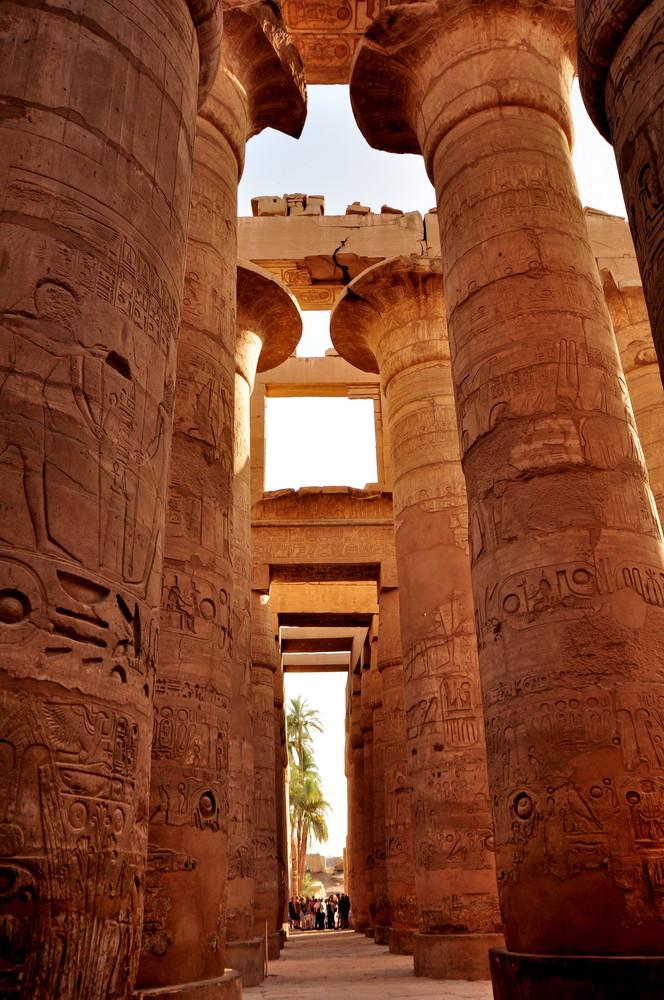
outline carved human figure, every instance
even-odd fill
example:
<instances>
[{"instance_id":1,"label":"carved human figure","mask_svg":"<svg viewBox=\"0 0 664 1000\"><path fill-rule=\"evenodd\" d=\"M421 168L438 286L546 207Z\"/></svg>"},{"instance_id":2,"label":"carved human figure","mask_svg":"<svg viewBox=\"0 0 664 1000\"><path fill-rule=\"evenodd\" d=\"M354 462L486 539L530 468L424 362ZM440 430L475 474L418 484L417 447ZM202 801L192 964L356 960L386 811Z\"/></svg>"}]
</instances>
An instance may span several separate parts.
<instances>
[{"instance_id":1,"label":"carved human figure","mask_svg":"<svg viewBox=\"0 0 664 1000\"><path fill-rule=\"evenodd\" d=\"M659 893L660 844L635 840L630 804L636 796L655 802L664 776L657 748L662 662L657 650L664 621L664 558L661 538L613 335L571 168L569 94L574 71L575 43L571 4L473 3L427 0L395 7L378 18L357 51L351 90L357 119L370 142L393 150L422 151L437 193L447 317L463 468L468 496L473 587L494 820L496 860L508 949L492 953L495 996L544 997L554 990L576 998L624 988L652 998L662 990L661 958L664 942ZM622 956L619 963L596 956Z\"/></svg>"},{"instance_id":2,"label":"carved human figure","mask_svg":"<svg viewBox=\"0 0 664 1000\"><path fill-rule=\"evenodd\" d=\"M578 52L579 81L586 108L597 129L613 147L642 279L660 371L664 374L664 247L664 73L661 63L664 30L658 0L636 0L630 3L605 0L577 0Z\"/></svg>"},{"instance_id":3,"label":"carved human figure","mask_svg":"<svg viewBox=\"0 0 664 1000\"><path fill-rule=\"evenodd\" d=\"M0 28L3 54L0 81L3 106L16 109L0 123L0 479L0 740L8 767L0 766L0 850L2 857L1 991L25 1000L118 1000L132 995L143 909L151 722L168 452L195 114L218 60L221 5L213 0L142 0L141 13L101 0L80 16L54 4L35 12L20 4L4 5Z\"/></svg>"},{"instance_id":4,"label":"carved human figure","mask_svg":"<svg viewBox=\"0 0 664 1000\"><path fill-rule=\"evenodd\" d=\"M158 809L150 824L150 854L160 862L165 852L180 852L196 861L185 872L175 867L155 875L150 886L139 981L146 988L197 982L218 993L238 987L224 981L225 951L229 824L229 770L236 757L228 751L234 660L244 641L236 628L237 602L232 563L233 467L233 408L235 353L236 242L237 189L247 138L269 125L296 135L303 125L305 106L300 59L286 36L281 18L272 5L256 0L231 6L224 14L221 67L197 120L192 199L187 248L184 297L177 365L174 424L167 508L159 665L155 696L156 718L172 725L173 739L155 739L152 756L152 801L158 807L165 788L172 802L167 813ZM231 799L231 829L248 820L248 801L240 820L234 815L239 803ZM240 850L236 864L246 872L252 856Z\"/></svg>"},{"instance_id":5,"label":"carved human figure","mask_svg":"<svg viewBox=\"0 0 664 1000\"><path fill-rule=\"evenodd\" d=\"M467 544L466 500L458 451L454 405L445 328L440 260L398 256L367 269L349 284L331 316L331 333L337 352L363 370L379 371L386 401L393 480L396 553L403 655L404 702L411 794L418 931L413 938L415 974L443 978L478 979L488 976L488 947L503 943L493 856L480 849L492 832L481 719L480 692Z\"/></svg>"}]
</instances>

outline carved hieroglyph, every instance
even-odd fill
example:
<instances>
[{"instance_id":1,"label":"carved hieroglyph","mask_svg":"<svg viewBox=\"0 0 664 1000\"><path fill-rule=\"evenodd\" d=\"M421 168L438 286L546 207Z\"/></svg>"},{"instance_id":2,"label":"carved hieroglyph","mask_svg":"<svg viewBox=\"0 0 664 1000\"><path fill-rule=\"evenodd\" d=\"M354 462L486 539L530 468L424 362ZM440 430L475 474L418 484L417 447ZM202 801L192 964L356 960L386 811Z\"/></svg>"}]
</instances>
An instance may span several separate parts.
<instances>
[{"instance_id":1,"label":"carved hieroglyph","mask_svg":"<svg viewBox=\"0 0 664 1000\"><path fill-rule=\"evenodd\" d=\"M482 7L460 1L411 3L376 23L358 54L351 88L358 122L372 144L410 151L422 149L437 191L446 302L462 456L469 502L472 572L501 896L510 950L551 955L661 954L664 943L664 775L661 636L664 625L664 560L658 523L571 167L568 95L573 73L574 36L570 4L493 3Z\"/></svg>"},{"instance_id":2,"label":"carved hieroglyph","mask_svg":"<svg viewBox=\"0 0 664 1000\"><path fill-rule=\"evenodd\" d=\"M660 369L664 374L664 72L661 55L664 44L664 20L659 0L631 0L577 0L579 80L585 103L592 120L605 139L613 144L630 226L641 273Z\"/></svg>"},{"instance_id":3,"label":"carved hieroglyph","mask_svg":"<svg viewBox=\"0 0 664 1000\"><path fill-rule=\"evenodd\" d=\"M415 971L444 978L478 978L475 971L434 960L432 951L445 946L432 938L453 933L478 935L468 949L482 950L485 977L488 971L486 955L490 944L499 942L500 925L493 855L493 845L468 556L466 499L459 456L445 325L440 261L417 257L397 257L368 269L350 284L331 317L332 340L341 355L364 370L379 371L386 400L392 462L396 550L403 652L404 698L412 794L413 840L419 931L414 940Z\"/></svg>"},{"instance_id":4,"label":"carved hieroglyph","mask_svg":"<svg viewBox=\"0 0 664 1000\"><path fill-rule=\"evenodd\" d=\"M390 950L395 953L412 953L412 935L417 927L411 798L405 718L403 672L398 589L382 589L380 595L378 646L378 667L381 677L384 740L385 848L385 861L390 930L389 942Z\"/></svg>"},{"instance_id":5,"label":"carved hieroglyph","mask_svg":"<svg viewBox=\"0 0 664 1000\"><path fill-rule=\"evenodd\" d=\"M234 7L225 13L221 69L197 121L194 174L178 364L162 593L161 643L156 692L151 792L148 896L139 982L145 987L206 980L224 975L228 818L229 726L235 611L231 545L235 329L237 188L247 138L268 124L298 134L304 117L300 61L272 7L260 1ZM165 868L164 855L173 862Z\"/></svg>"},{"instance_id":6,"label":"carved hieroglyph","mask_svg":"<svg viewBox=\"0 0 664 1000\"><path fill-rule=\"evenodd\" d=\"M231 804L229 838L229 913L227 921L227 939L246 941L252 937L254 930L254 837L252 827L252 804L255 769L254 762L252 720L250 599L251 595L251 547L250 398L256 370L264 371L280 363L293 352L301 334L302 320L295 299L272 274L254 265L243 263L238 265L235 372L233 549L235 602L234 608L235 638L232 690L233 710L230 727L230 754L229 791ZM256 933L263 936L265 927L256 927Z\"/></svg>"},{"instance_id":7,"label":"carved hieroglyph","mask_svg":"<svg viewBox=\"0 0 664 1000\"><path fill-rule=\"evenodd\" d=\"M2 648L0 711L0 850L2 854L0 989L25 1000L106 1000L130 994L138 957L147 837L149 754L166 483L198 77L199 42L203 61L216 61L218 3L196 2L196 20L206 24L206 40L198 39L189 6L182 0L123 5L100 0L82 12L51 5L4 4L0 21L0 85L3 109L0 140L0 549L0 641Z\"/></svg>"}]
</instances>

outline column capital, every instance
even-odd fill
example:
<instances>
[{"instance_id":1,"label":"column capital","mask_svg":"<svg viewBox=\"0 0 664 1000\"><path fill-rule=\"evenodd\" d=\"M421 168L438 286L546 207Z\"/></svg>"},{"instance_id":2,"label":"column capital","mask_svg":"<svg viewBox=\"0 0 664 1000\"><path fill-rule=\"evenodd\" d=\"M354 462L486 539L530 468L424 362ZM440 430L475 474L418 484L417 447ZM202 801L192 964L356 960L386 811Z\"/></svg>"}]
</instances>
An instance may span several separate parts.
<instances>
[{"instance_id":1,"label":"column capital","mask_svg":"<svg viewBox=\"0 0 664 1000\"><path fill-rule=\"evenodd\" d=\"M196 31L199 50L199 76L198 99L199 108L203 104L215 79L219 65L223 18L223 5L222 0L187 0L191 15Z\"/></svg>"},{"instance_id":2,"label":"column capital","mask_svg":"<svg viewBox=\"0 0 664 1000\"><path fill-rule=\"evenodd\" d=\"M607 141L611 142L611 129L606 114L606 85L611 65L622 42L637 18L650 4L652 0L581 0L577 4L578 56L578 75L586 110L597 129Z\"/></svg>"},{"instance_id":3,"label":"column capital","mask_svg":"<svg viewBox=\"0 0 664 1000\"><path fill-rule=\"evenodd\" d=\"M243 168L245 143L268 126L295 138L300 136L305 122L307 109L306 88L301 58L288 34L279 9L269 0L251 0L245 3L225 4L224 27L221 51L221 65L200 115L223 134L234 150L241 174Z\"/></svg>"},{"instance_id":4,"label":"column capital","mask_svg":"<svg viewBox=\"0 0 664 1000\"><path fill-rule=\"evenodd\" d=\"M287 288L270 272L249 262L240 261L237 268L236 370L252 385L256 372L266 371L282 363L292 354L300 338L302 330L302 319L297 301Z\"/></svg>"},{"instance_id":5,"label":"column capital","mask_svg":"<svg viewBox=\"0 0 664 1000\"><path fill-rule=\"evenodd\" d=\"M350 94L354 113L361 132L372 147L392 152L422 154L430 174L432 156L443 137L461 121L485 109L515 106L539 110L554 117L571 141L573 131L567 98L574 71L575 36L573 0L553 0L549 3L530 4L525 0L488 0L480 5L469 0L411 0L385 10L371 25L358 45L351 71Z\"/></svg>"},{"instance_id":6,"label":"column capital","mask_svg":"<svg viewBox=\"0 0 664 1000\"><path fill-rule=\"evenodd\" d=\"M445 322L441 260L437 258L399 256L385 260L366 269L347 286L332 313L330 325L332 342L340 355L362 371L380 372L384 385L399 371L418 365L449 361L449 350L446 339L442 334Z\"/></svg>"}]
</instances>

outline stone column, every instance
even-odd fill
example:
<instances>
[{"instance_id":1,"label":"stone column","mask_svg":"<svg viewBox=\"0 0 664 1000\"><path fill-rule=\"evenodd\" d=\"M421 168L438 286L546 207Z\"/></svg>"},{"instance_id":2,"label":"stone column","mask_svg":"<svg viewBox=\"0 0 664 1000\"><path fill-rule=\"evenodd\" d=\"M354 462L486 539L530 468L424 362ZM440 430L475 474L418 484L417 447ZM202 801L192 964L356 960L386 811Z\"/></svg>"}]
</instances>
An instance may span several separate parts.
<instances>
[{"instance_id":1,"label":"stone column","mask_svg":"<svg viewBox=\"0 0 664 1000\"><path fill-rule=\"evenodd\" d=\"M659 0L577 0L579 81L588 113L603 137L613 145L648 308L660 369L664 373L664 70L660 54L664 41L664 21Z\"/></svg>"},{"instance_id":2,"label":"stone column","mask_svg":"<svg viewBox=\"0 0 664 1000\"><path fill-rule=\"evenodd\" d=\"M275 654L277 658L277 668L273 674L275 771L277 826L278 903L277 926L280 933L280 947L284 946L286 939L286 926L288 919L288 911L287 906L290 895L289 867L288 863L289 853L288 807L289 803L288 787L289 781L288 768L289 764L288 757L285 704L284 673L277 640Z\"/></svg>"},{"instance_id":3,"label":"stone column","mask_svg":"<svg viewBox=\"0 0 664 1000\"><path fill-rule=\"evenodd\" d=\"M0 33L0 185L3 209L0 221L0 625L0 850L3 856L0 979L7 994L38 1000L113 1000L129 996L136 973L143 908L153 687L175 361L190 189L194 127L201 67L206 77L218 58L221 4L213 1L147 0L130 7L101 0L82 11L65 4L3 3Z\"/></svg>"},{"instance_id":4,"label":"stone column","mask_svg":"<svg viewBox=\"0 0 664 1000\"><path fill-rule=\"evenodd\" d=\"M493 955L496 997L520 997L590 996L633 991L648 998L662 995L661 959L664 943L661 867L664 862L664 838L649 817L658 815L664 787L664 733L658 713L662 674L661 638L664 621L664 562L660 532L571 165L568 96L573 74L574 35L568 6L497 3L481 7L464 2L409 4L387 12L372 26L356 57L353 92L362 131L378 145L423 151L437 192L452 367L470 517L472 572L502 907L509 951Z\"/></svg>"},{"instance_id":5,"label":"stone column","mask_svg":"<svg viewBox=\"0 0 664 1000\"><path fill-rule=\"evenodd\" d=\"M139 984L153 988L200 982L219 991L236 989L224 978L228 823L228 747L233 641L234 592L231 551L233 395L234 391L237 186L247 138L269 124L292 133L301 128L304 106L300 88L300 63L284 36L282 23L265 3L255 1L225 12L221 69L197 121L192 201L178 361L163 578L161 636L156 692L150 811L148 889ZM263 90L268 80L282 89L281 101Z\"/></svg>"},{"instance_id":6,"label":"stone column","mask_svg":"<svg viewBox=\"0 0 664 1000\"><path fill-rule=\"evenodd\" d=\"M280 950L279 929L283 920L278 919L279 903L279 873L277 851L278 819L276 797L274 679L277 668L277 654L269 595L251 591L251 639L252 737L254 756L253 813L254 880L254 921L256 934L266 927L269 959L278 959Z\"/></svg>"},{"instance_id":7,"label":"stone column","mask_svg":"<svg viewBox=\"0 0 664 1000\"><path fill-rule=\"evenodd\" d=\"M364 754L360 724L361 704L361 673L353 672L349 679L349 730L347 743L349 824L348 838L349 880L349 894L351 902L351 926L357 932L364 933L369 923L368 902L366 884L365 855L365 839Z\"/></svg>"},{"instance_id":8,"label":"stone column","mask_svg":"<svg viewBox=\"0 0 664 1000\"><path fill-rule=\"evenodd\" d=\"M381 589L379 604L378 664L382 688L384 743L385 811L385 860L389 917L389 951L396 954L413 954L413 935L417 927L415 876L413 860L413 836L411 806L411 789L409 776L404 701L403 662L399 616L398 589Z\"/></svg>"},{"instance_id":9,"label":"stone column","mask_svg":"<svg viewBox=\"0 0 664 1000\"><path fill-rule=\"evenodd\" d=\"M255 765L251 711L251 659L250 636L251 563L250 398L256 372L270 369L285 360L293 352L301 333L301 319L296 302L286 288L269 272L247 262L238 265L234 428L234 498L233 521L234 603L234 658L230 731L229 794L230 800L228 914L226 933L228 964L241 970L244 986L256 985L264 976L264 926L254 925L255 872L254 867L254 839L252 819Z\"/></svg>"},{"instance_id":10,"label":"stone column","mask_svg":"<svg viewBox=\"0 0 664 1000\"><path fill-rule=\"evenodd\" d=\"M652 341L652 334L642 287L637 285L619 283L608 269L603 269L601 274L605 296L615 333L624 373L653 494L661 522L664 517L664 415L661 383L656 353Z\"/></svg>"},{"instance_id":11,"label":"stone column","mask_svg":"<svg viewBox=\"0 0 664 1000\"><path fill-rule=\"evenodd\" d=\"M380 619L373 637L370 676L370 704L372 715L373 749L372 830L374 937L375 944L389 945L390 908L387 887L386 856L385 799L385 732L381 677L378 661L380 634Z\"/></svg>"},{"instance_id":12,"label":"stone column","mask_svg":"<svg viewBox=\"0 0 664 1000\"><path fill-rule=\"evenodd\" d=\"M365 648L366 657L362 667L361 682L360 735L361 733L363 760L363 854L364 876L368 922L364 930L367 937L373 937L375 924L374 871L373 812L374 781L373 752L374 748L373 733L372 693L371 675L372 642L368 649Z\"/></svg>"},{"instance_id":13,"label":"stone column","mask_svg":"<svg viewBox=\"0 0 664 1000\"><path fill-rule=\"evenodd\" d=\"M352 282L332 313L331 334L338 353L363 370L379 371L386 402L392 462L396 552L403 654L404 698L412 795L413 839L419 933L413 937L415 974L448 979L488 978L488 947L503 944L492 847L493 841L467 543L466 499L460 462L445 324L440 261L414 257L397 257L370 268Z\"/></svg>"}]
</instances>

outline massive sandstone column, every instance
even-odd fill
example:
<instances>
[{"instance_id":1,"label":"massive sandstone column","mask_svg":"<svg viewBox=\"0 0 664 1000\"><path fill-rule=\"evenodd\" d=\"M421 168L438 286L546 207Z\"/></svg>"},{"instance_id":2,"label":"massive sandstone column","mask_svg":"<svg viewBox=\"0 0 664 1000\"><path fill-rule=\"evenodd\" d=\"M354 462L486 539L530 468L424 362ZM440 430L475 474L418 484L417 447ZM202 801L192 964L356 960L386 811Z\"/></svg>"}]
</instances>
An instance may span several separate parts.
<instances>
[{"instance_id":1,"label":"massive sandstone column","mask_svg":"<svg viewBox=\"0 0 664 1000\"><path fill-rule=\"evenodd\" d=\"M413 934L417 927L417 920L413 855L413 834L404 701L403 662L399 616L398 589L384 589L380 591L379 608L378 667L381 677L384 740L385 820L385 857L389 926L389 950L396 954L413 954Z\"/></svg>"},{"instance_id":2,"label":"massive sandstone column","mask_svg":"<svg viewBox=\"0 0 664 1000\"><path fill-rule=\"evenodd\" d=\"M375 643L368 646L366 659L362 666L361 685L360 731L362 740L363 762L363 783L364 845L363 861L364 867L364 881L367 900L368 922L364 933L373 938L375 925L374 866L374 747L372 697L372 680L371 676L372 660L375 655Z\"/></svg>"},{"instance_id":3,"label":"massive sandstone column","mask_svg":"<svg viewBox=\"0 0 664 1000\"><path fill-rule=\"evenodd\" d=\"M3 195L0 223L0 663L0 883L0 991L27 1000L113 1000L130 995L139 953L146 852L151 725L167 470L196 108L217 65L222 5L214 0L143 0L138 4L31 4L4 2L0 27L0 186Z\"/></svg>"},{"instance_id":4,"label":"massive sandstone column","mask_svg":"<svg viewBox=\"0 0 664 1000\"><path fill-rule=\"evenodd\" d=\"M493 955L497 997L597 996L620 990L652 998L662 991L661 956L664 951L664 838L660 825L664 784L664 735L659 712L663 675L664 563L660 533L571 166L568 95L573 73L574 35L569 4L532 6L507 0L484 5L448 1L409 4L387 11L375 22L357 53L352 88L357 118L372 143L394 150L423 151L437 191L452 367L470 515L472 571L501 898L509 951Z\"/></svg>"},{"instance_id":5,"label":"massive sandstone column","mask_svg":"<svg viewBox=\"0 0 664 1000\"><path fill-rule=\"evenodd\" d=\"M660 369L664 374L664 65L660 56L664 42L664 21L660 0L577 0L579 78L583 97L591 118L603 137L613 145L648 308Z\"/></svg>"},{"instance_id":6,"label":"massive sandstone column","mask_svg":"<svg viewBox=\"0 0 664 1000\"><path fill-rule=\"evenodd\" d=\"M269 595L251 591L251 695L252 739L254 756L253 806L254 889L254 920L256 933L267 933L269 959L278 959L280 950L280 928L284 918L279 915L280 896L279 871L277 850L278 818L276 795L274 689L274 675L277 669L277 654Z\"/></svg>"},{"instance_id":7,"label":"massive sandstone column","mask_svg":"<svg viewBox=\"0 0 664 1000\"><path fill-rule=\"evenodd\" d=\"M250 400L256 371L266 371L287 359L295 348L301 333L301 317L295 300L284 286L270 273L249 263L240 263L238 268L234 413L234 499L233 522L234 602L234 643L229 765L229 868L227 936L227 964L242 971L244 985L256 985L264 976L264 927L254 923L254 899L255 887L253 810L255 766L253 745L250 622L251 580Z\"/></svg>"},{"instance_id":8,"label":"massive sandstone column","mask_svg":"<svg viewBox=\"0 0 664 1000\"><path fill-rule=\"evenodd\" d=\"M271 7L259 1L240 5L225 13L221 68L197 121L192 201L178 360L163 577L160 646L156 688L150 812L148 893L139 982L144 988L203 982L220 992L224 978L228 823L229 712L233 655L233 615L235 608L231 547L233 416L234 391L237 186L247 138L269 124L291 133L300 131L304 112L299 61Z\"/></svg>"},{"instance_id":9,"label":"massive sandstone column","mask_svg":"<svg viewBox=\"0 0 664 1000\"><path fill-rule=\"evenodd\" d=\"M362 674L361 667L359 672L350 673L348 688L348 729L346 745L346 773L348 781L348 809L349 823L347 852L349 893L352 908L351 915L351 926L357 932L364 933L369 924L368 898L366 882L365 855L366 833L364 767L364 752L360 723L361 707Z\"/></svg>"},{"instance_id":10,"label":"massive sandstone column","mask_svg":"<svg viewBox=\"0 0 664 1000\"><path fill-rule=\"evenodd\" d=\"M276 808L277 818L277 852L279 904L277 917L278 921L277 926L280 936L280 947L284 946L286 939L286 925L288 918L287 902L290 897L289 864L289 818L288 809L289 797L288 793L289 773L285 705L284 671L277 642L276 644L277 667L273 675L275 767Z\"/></svg>"},{"instance_id":11,"label":"massive sandstone column","mask_svg":"<svg viewBox=\"0 0 664 1000\"><path fill-rule=\"evenodd\" d=\"M374 921L374 940L376 944L389 944L390 909L387 887L386 853L385 800L385 732L381 677L378 660L380 635L380 622L373 638L370 677L370 705L372 713L373 751L372 826L373 889Z\"/></svg>"},{"instance_id":12,"label":"massive sandstone column","mask_svg":"<svg viewBox=\"0 0 664 1000\"><path fill-rule=\"evenodd\" d=\"M414 936L415 973L436 978L469 979L488 978L488 948L503 943L493 854L493 843L468 554L466 500L459 454L445 325L440 260L400 256L370 267L350 283L331 316L332 341L340 355L364 371L379 372L386 399L393 482L395 537L403 652L404 698L412 796L413 840L419 933Z\"/></svg>"},{"instance_id":13,"label":"massive sandstone column","mask_svg":"<svg viewBox=\"0 0 664 1000\"><path fill-rule=\"evenodd\" d=\"M603 287L616 338L638 432L639 440L643 450L650 483L661 522L664 516L664 402L657 358L652 339L652 334L642 287L638 285L619 284L609 270L602 270Z\"/></svg>"}]
</instances>

